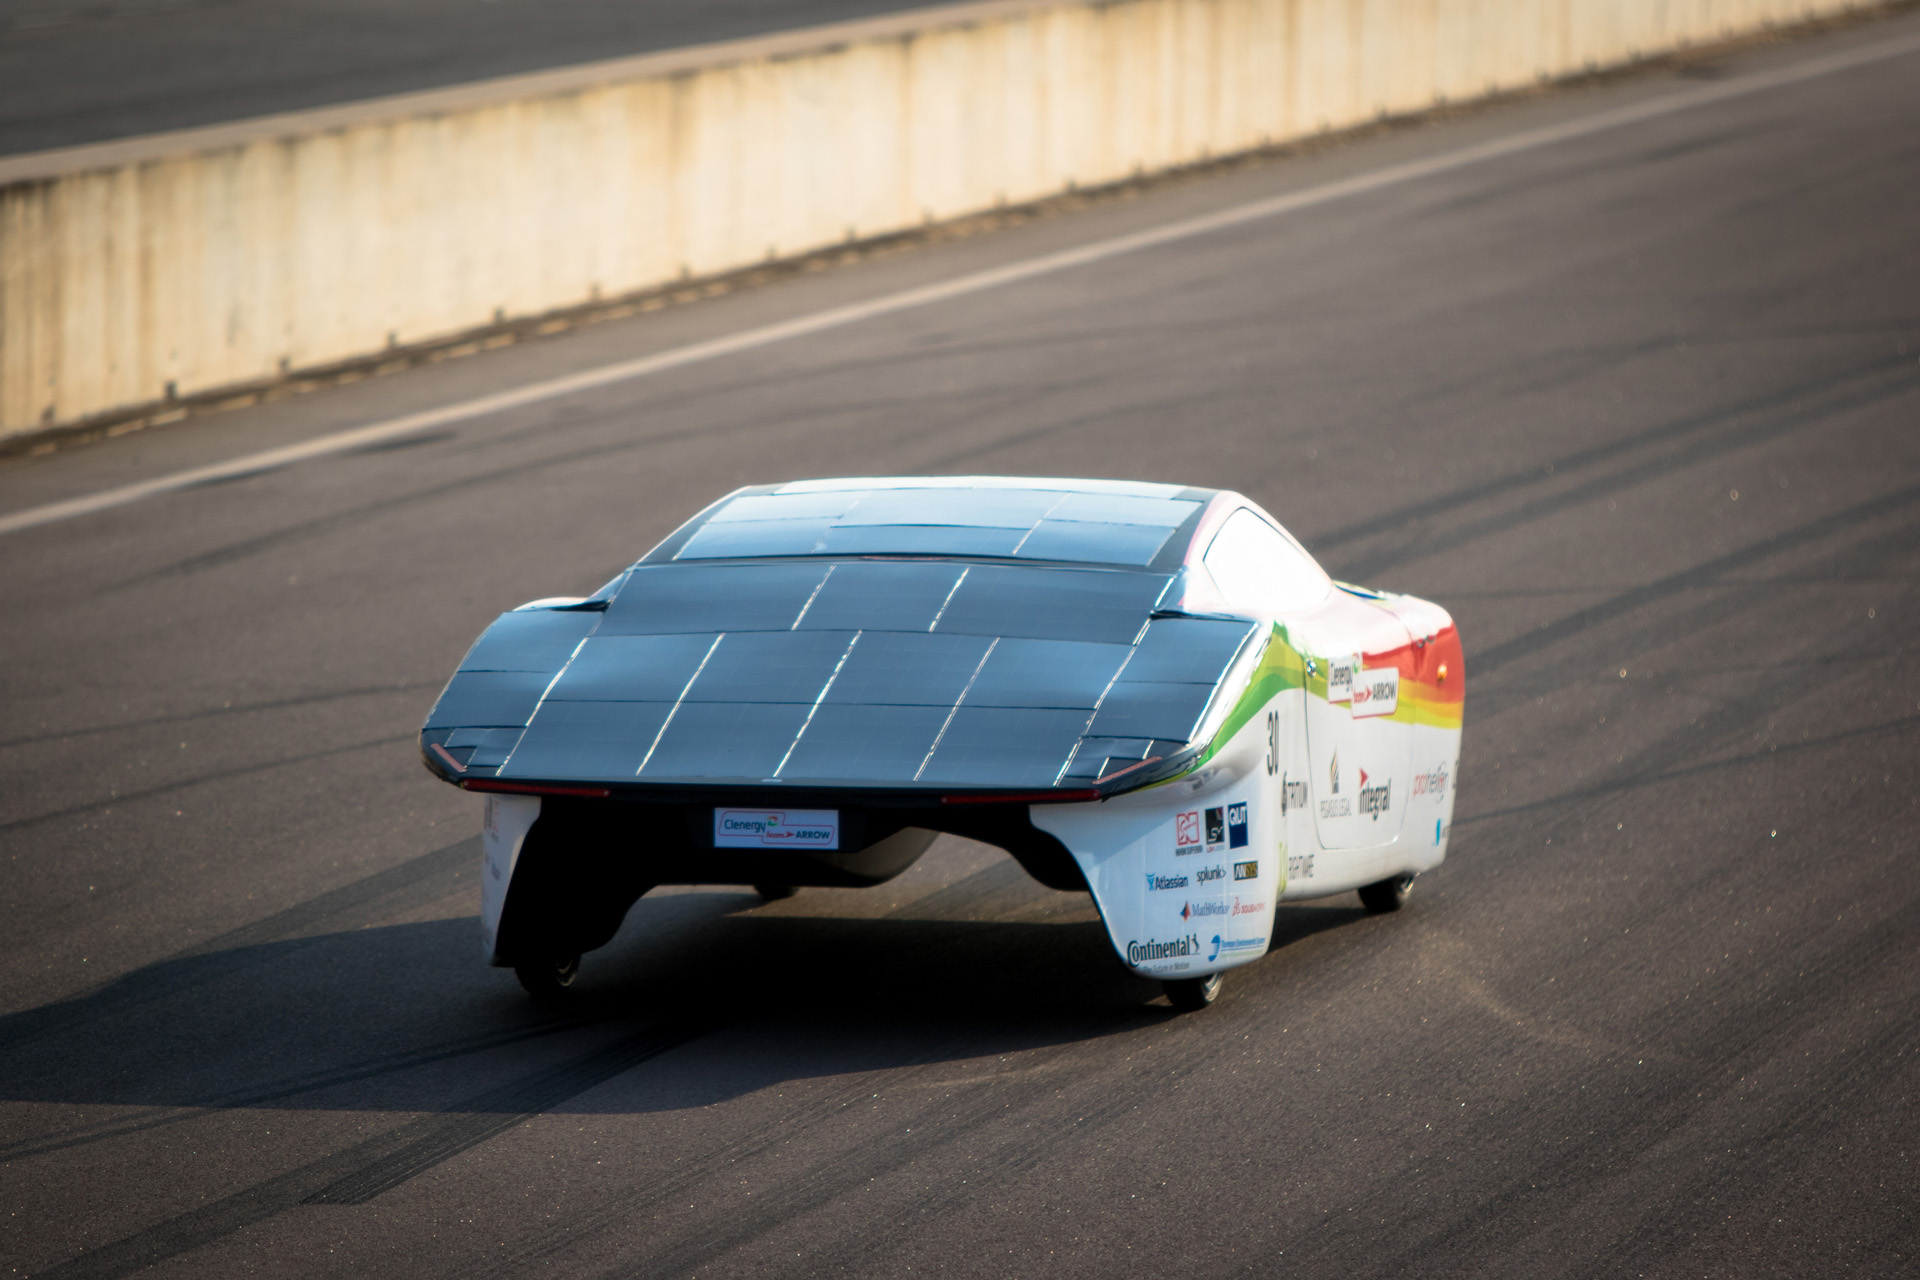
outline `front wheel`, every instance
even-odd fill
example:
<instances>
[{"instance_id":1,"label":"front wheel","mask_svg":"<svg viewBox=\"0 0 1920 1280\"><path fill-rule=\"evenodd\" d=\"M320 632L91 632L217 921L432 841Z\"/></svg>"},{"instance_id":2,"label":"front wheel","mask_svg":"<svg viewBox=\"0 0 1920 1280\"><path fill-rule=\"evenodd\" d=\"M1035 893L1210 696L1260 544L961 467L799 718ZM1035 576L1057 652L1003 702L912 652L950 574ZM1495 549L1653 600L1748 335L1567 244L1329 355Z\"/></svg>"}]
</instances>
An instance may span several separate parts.
<instances>
[{"instance_id":1,"label":"front wheel","mask_svg":"<svg viewBox=\"0 0 1920 1280\"><path fill-rule=\"evenodd\" d=\"M1163 980L1163 987L1170 1002L1176 1010L1183 1012L1196 1011L1206 1007L1215 1001L1222 985L1222 975L1217 972L1196 978Z\"/></svg>"},{"instance_id":2,"label":"front wheel","mask_svg":"<svg viewBox=\"0 0 1920 1280\"><path fill-rule=\"evenodd\" d=\"M1414 878L1413 874L1404 874L1361 887L1358 891L1361 902L1369 913L1382 914L1399 911L1408 898Z\"/></svg>"},{"instance_id":3,"label":"front wheel","mask_svg":"<svg viewBox=\"0 0 1920 1280\"><path fill-rule=\"evenodd\" d=\"M516 977L527 992L536 1002L547 1003L560 1000L576 978L579 970L580 957L574 956L561 961L515 965Z\"/></svg>"}]
</instances>

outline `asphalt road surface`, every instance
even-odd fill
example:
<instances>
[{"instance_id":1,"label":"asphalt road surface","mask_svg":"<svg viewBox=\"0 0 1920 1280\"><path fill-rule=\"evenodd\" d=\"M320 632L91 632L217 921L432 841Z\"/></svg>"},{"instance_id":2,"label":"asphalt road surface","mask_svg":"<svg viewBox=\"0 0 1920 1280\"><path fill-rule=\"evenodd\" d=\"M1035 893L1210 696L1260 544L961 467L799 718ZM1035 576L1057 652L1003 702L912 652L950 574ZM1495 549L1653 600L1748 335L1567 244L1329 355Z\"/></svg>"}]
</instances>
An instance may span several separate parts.
<instances>
[{"instance_id":1,"label":"asphalt road surface","mask_svg":"<svg viewBox=\"0 0 1920 1280\"><path fill-rule=\"evenodd\" d=\"M1920 53L1909 53L1080 267L456 425L421 437L13 533L0 540L0 1266L8 1275L807 1276L1886 1276L1915 1274L1920 1056L1920 812ZM1338 576L1434 597L1461 621L1470 681L1453 853L1397 916L1366 917L1351 898L1282 909L1272 955L1230 974L1218 1005L1183 1016L1116 962L1085 896L1042 890L996 851L950 838L885 888L808 891L773 905L731 888L656 890L586 965L573 1009L543 1013L478 956L476 800L430 779L416 760L416 727L467 643L501 607L593 588L709 499L742 482L895 471L1112 475L1238 487L1282 516ZM902 289L1918 32L1912 15L1323 148L554 338L0 467L0 513Z\"/></svg>"},{"instance_id":2,"label":"asphalt road surface","mask_svg":"<svg viewBox=\"0 0 1920 1280\"><path fill-rule=\"evenodd\" d=\"M0 155L202 125L683 46L756 35L922 7L911 0L0 0Z\"/></svg>"}]
</instances>

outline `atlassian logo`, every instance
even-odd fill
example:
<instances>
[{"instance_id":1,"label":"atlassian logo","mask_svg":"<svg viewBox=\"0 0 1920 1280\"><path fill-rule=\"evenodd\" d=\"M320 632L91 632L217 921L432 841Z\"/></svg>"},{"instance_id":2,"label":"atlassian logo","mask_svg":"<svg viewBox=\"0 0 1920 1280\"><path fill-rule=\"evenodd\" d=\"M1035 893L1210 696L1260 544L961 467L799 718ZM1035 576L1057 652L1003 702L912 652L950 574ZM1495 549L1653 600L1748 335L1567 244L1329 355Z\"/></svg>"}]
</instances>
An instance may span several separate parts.
<instances>
[{"instance_id":1,"label":"atlassian logo","mask_svg":"<svg viewBox=\"0 0 1920 1280\"><path fill-rule=\"evenodd\" d=\"M1172 958L1191 956L1199 951L1199 940L1197 935L1189 934L1184 937L1167 942L1150 939L1144 942L1130 940L1125 948L1128 964L1136 964ZM1218 938L1215 942L1217 952Z\"/></svg>"},{"instance_id":2,"label":"atlassian logo","mask_svg":"<svg viewBox=\"0 0 1920 1280\"><path fill-rule=\"evenodd\" d=\"M1414 775L1411 795L1416 798L1426 793L1438 797L1444 795L1450 779L1446 763L1437 764L1430 772Z\"/></svg>"},{"instance_id":3,"label":"atlassian logo","mask_svg":"<svg viewBox=\"0 0 1920 1280\"><path fill-rule=\"evenodd\" d=\"M1204 884L1217 880L1224 879L1226 875L1226 869L1222 866L1218 865L1199 869L1194 874L1195 883Z\"/></svg>"},{"instance_id":4,"label":"atlassian logo","mask_svg":"<svg viewBox=\"0 0 1920 1280\"><path fill-rule=\"evenodd\" d=\"M1180 914L1183 920L1196 917L1223 916L1230 914L1227 904L1219 902L1206 902L1194 903L1190 902L1184 905Z\"/></svg>"},{"instance_id":5,"label":"atlassian logo","mask_svg":"<svg viewBox=\"0 0 1920 1280\"><path fill-rule=\"evenodd\" d=\"M1179 875L1160 875L1153 873L1146 873L1147 887L1149 892L1186 888L1189 884L1189 877L1183 874Z\"/></svg>"},{"instance_id":6,"label":"atlassian logo","mask_svg":"<svg viewBox=\"0 0 1920 1280\"><path fill-rule=\"evenodd\" d=\"M1359 805L1361 815L1371 815L1376 822L1381 813L1389 811L1391 806L1390 793L1391 785L1390 780L1373 787L1368 786L1368 773L1362 768L1360 775Z\"/></svg>"}]
</instances>

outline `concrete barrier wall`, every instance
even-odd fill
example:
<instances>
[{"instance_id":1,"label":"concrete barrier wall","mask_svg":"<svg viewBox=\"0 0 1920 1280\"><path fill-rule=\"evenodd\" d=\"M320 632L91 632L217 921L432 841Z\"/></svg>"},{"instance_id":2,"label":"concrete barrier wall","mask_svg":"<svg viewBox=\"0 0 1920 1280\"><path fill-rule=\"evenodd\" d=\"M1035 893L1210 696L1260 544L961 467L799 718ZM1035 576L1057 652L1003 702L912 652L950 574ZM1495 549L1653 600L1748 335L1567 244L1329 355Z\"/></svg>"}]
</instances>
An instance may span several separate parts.
<instances>
[{"instance_id":1,"label":"concrete barrier wall","mask_svg":"<svg viewBox=\"0 0 1920 1280\"><path fill-rule=\"evenodd\" d=\"M36 430L350 359L483 326L912 226L1491 92L1855 6L1858 0L1134 0L1052 4L998 0L148 138L0 159L0 435Z\"/></svg>"}]
</instances>

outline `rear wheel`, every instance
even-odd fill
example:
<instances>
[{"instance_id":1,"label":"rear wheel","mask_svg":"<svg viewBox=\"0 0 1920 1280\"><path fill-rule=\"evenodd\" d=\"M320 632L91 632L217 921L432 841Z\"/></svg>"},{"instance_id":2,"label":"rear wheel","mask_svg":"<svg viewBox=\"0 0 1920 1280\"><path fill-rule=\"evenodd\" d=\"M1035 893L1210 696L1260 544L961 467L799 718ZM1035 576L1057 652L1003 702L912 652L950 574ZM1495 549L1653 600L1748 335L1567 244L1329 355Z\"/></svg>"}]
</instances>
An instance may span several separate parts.
<instances>
[{"instance_id":1,"label":"rear wheel","mask_svg":"<svg viewBox=\"0 0 1920 1280\"><path fill-rule=\"evenodd\" d=\"M797 890L793 885L757 884L752 887L765 901L774 901L789 898L795 895Z\"/></svg>"},{"instance_id":2,"label":"rear wheel","mask_svg":"<svg viewBox=\"0 0 1920 1280\"><path fill-rule=\"evenodd\" d=\"M1403 906L1409 895L1414 878L1413 874L1404 874L1361 887L1358 892L1362 904L1371 914L1382 914L1397 911Z\"/></svg>"},{"instance_id":3,"label":"rear wheel","mask_svg":"<svg viewBox=\"0 0 1920 1280\"><path fill-rule=\"evenodd\" d=\"M1176 1010L1184 1012L1201 1010L1214 1002L1222 986L1222 975L1218 972L1196 978L1163 980L1163 987L1170 1002Z\"/></svg>"},{"instance_id":4,"label":"rear wheel","mask_svg":"<svg viewBox=\"0 0 1920 1280\"><path fill-rule=\"evenodd\" d=\"M561 961L515 965L515 974L522 986L535 1001L544 1003L561 1000L578 975L580 959L577 955Z\"/></svg>"}]
</instances>

